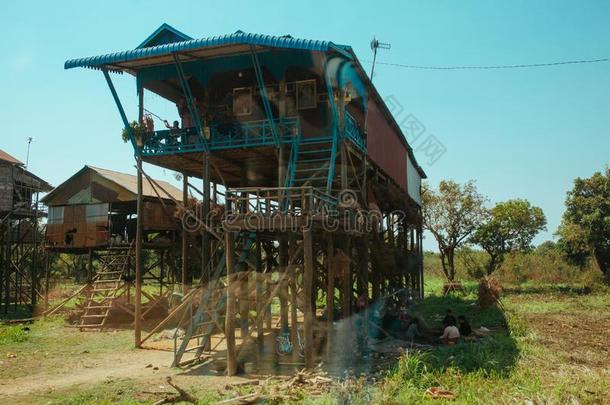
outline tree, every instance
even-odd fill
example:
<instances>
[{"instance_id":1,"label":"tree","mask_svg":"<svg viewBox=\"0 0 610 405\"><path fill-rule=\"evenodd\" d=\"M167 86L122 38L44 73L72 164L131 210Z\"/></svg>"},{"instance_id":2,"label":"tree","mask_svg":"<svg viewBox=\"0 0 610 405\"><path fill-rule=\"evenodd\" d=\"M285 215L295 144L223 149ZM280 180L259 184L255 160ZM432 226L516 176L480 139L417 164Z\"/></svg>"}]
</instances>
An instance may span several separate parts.
<instances>
[{"instance_id":1,"label":"tree","mask_svg":"<svg viewBox=\"0 0 610 405\"><path fill-rule=\"evenodd\" d=\"M582 262L588 251L592 255L603 274L608 276L610 267L610 167L606 167L605 173L595 172L592 177L584 179L578 178L574 181L574 188L568 192L566 203L566 210L563 216L562 223L558 231L560 238L560 245L572 260Z\"/></svg>"},{"instance_id":2,"label":"tree","mask_svg":"<svg viewBox=\"0 0 610 405\"><path fill-rule=\"evenodd\" d=\"M546 230L546 218L541 208L533 206L526 200L518 199L497 203L490 211L488 219L478 228L471 239L472 242L479 245L488 253L487 274L493 273L502 263L506 254L513 251L527 251L531 249L532 239L542 230Z\"/></svg>"},{"instance_id":3,"label":"tree","mask_svg":"<svg viewBox=\"0 0 610 405\"><path fill-rule=\"evenodd\" d=\"M455 267L454 262L456 249L465 242L480 225L486 216L485 197L479 194L473 181L469 181L462 186L453 181L440 181L437 192L424 185L422 199L424 228L431 232L438 244L443 272L449 281L454 281L455 275Z\"/></svg>"}]
</instances>

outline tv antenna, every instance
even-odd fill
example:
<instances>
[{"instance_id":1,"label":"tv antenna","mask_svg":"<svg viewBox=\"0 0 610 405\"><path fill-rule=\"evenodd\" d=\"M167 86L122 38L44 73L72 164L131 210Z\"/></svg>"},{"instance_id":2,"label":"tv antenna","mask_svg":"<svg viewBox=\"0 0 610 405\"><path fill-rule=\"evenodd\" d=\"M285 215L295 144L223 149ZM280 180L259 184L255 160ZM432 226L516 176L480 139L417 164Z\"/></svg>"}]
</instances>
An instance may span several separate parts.
<instances>
[{"instance_id":1,"label":"tv antenna","mask_svg":"<svg viewBox=\"0 0 610 405\"><path fill-rule=\"evenodd\" d=\"M373 58L370 77L371 81L373 80L374 75L374 71L377 53L378 48L379 49L383 49L387 50L391 49L391 44L381 42L374 37L372 38L370 45L371 49L373 52Z\"/></svg>"},{"instance_id":2,"label":"tv antenna","mask_svg":"<svg viewBox=\"0 0 610 405\"><path fill-rule=\"evenodd\" d=\"M25 166L27 169L29 162L30 146L33 140L33 137L29 136L28 138L27 136L27 147L26 162Z\"/></svg>"}]
</instances>

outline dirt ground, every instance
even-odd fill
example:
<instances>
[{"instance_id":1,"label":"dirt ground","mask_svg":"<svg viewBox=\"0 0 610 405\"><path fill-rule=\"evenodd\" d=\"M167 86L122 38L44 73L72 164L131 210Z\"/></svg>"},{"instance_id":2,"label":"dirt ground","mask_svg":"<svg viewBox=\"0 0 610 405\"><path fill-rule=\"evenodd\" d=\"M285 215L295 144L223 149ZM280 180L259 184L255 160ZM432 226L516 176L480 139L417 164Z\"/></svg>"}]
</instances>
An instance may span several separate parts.
<instances>
[{"instance_id":1,"label":"dirt ground","mask_svg":"<svg viewBox=\"0 0 610 405\"><path fill-rule=\"evenodd\" d=\"M529 328L535 335L537 342L550 354L559 359L549 366L557 370L567 366L584 367L603 372L610 373L610 348L608 341L610 326L610 296L570 296L548 297L538 294L532 295L516 295L510 297L511 306L522 307L520 311L526 320Z\"/></svg>"},{"instance_id":2,"label":"dirt ground","mask_svg":"<svg viewBox=\"0 0 610 405\"><path fill-rule=\"evenodd\" d=\"M581 365L596 369L607 369L610 365L610 355L608 341L610 326L610 318L603 321L599 320L597 314L586 313L576 314L567 314L530 314L527 318L531 327L537 334L540 342L549 350L564 357L567 363Z\"/></svg>"}]
</instances>

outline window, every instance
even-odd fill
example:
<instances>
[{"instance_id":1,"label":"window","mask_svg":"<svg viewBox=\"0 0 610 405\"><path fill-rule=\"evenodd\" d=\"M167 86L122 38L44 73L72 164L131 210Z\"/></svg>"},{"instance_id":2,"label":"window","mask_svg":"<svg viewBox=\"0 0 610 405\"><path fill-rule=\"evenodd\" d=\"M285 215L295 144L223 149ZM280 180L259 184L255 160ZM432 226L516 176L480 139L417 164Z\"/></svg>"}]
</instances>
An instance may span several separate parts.
<instances>
[{"instance_id":1,"label":"window","mask_svg":"<svg viewBox=\"0 0 610 405\"><path fill-rule=\"evenodd\" d=\"M317 99L316 94L316 84L315 80L307 80L296 82L296 92L297 110L309 109L316 108Z\"/></svg>"},{"instance_id":2,"label":"window","mask_svg":"<svg viewBox=\"0 0 610 405\"><path fill-rule=\"evenodd\" d=\"M233 113L237 116L251 115L252 111L253 98L252 95L252 88L249 87L245 88L233 88Z\"/></svg>"},{"instance_id":3,"label":"window","mask_svg":"<svg viewBox=\"0 0 610 405\"><path fill-rule=\"evenodd\" d=\"M86 206L86 219L87 223L102 222L106 222L108 219L108 209L109 211L108 203L101 203L99 204L91 204Z\"/></svg>"},{"instance_id":4,"label":"window","mask_svg":"<svg viewBox=\"0 0 610 405\"><path fill-rule=\"evenodd\" d=\"M64 207L62 206L59 206L55 207L49 207L48 214L48 219L47 223L50 224L63 224L64 216Z\"/></svg>"}]
</instances>

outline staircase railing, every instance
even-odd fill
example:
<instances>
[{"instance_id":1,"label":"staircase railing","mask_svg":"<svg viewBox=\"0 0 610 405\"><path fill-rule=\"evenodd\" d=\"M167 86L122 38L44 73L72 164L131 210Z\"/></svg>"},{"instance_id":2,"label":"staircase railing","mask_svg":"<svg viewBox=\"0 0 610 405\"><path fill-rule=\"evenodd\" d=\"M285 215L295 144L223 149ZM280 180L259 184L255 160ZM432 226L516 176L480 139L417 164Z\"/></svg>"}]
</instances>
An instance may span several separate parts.
<instances>
[{"instance_id":1,"label":"staircase railing","mask_svg":"<svg viewBox=\"0 0 610 405\"><path fill-rule=\"evenodd\" d=\"M238 188L227 189L227 199L231 208L230 214L235 218L242 216L247 216L253 213L268 216L285 213L284 203L291 215L298 215L334 212L337 208L337 199L329 194L311 186L299 187L258 188L254 187Z\"/></svg>"},{"instance_id":2,"label":"staircase railing","mask_svg":"<svg viewBox=\"0 0 610 405\"><path fill-rule=\"evenodd\" d=\"M366 141L362 133L359 128L356 120L349 112L345 111L345 115L344 136L354 143L357 147L363 151L366 151Z\"/></svg>"}]
</instances>

